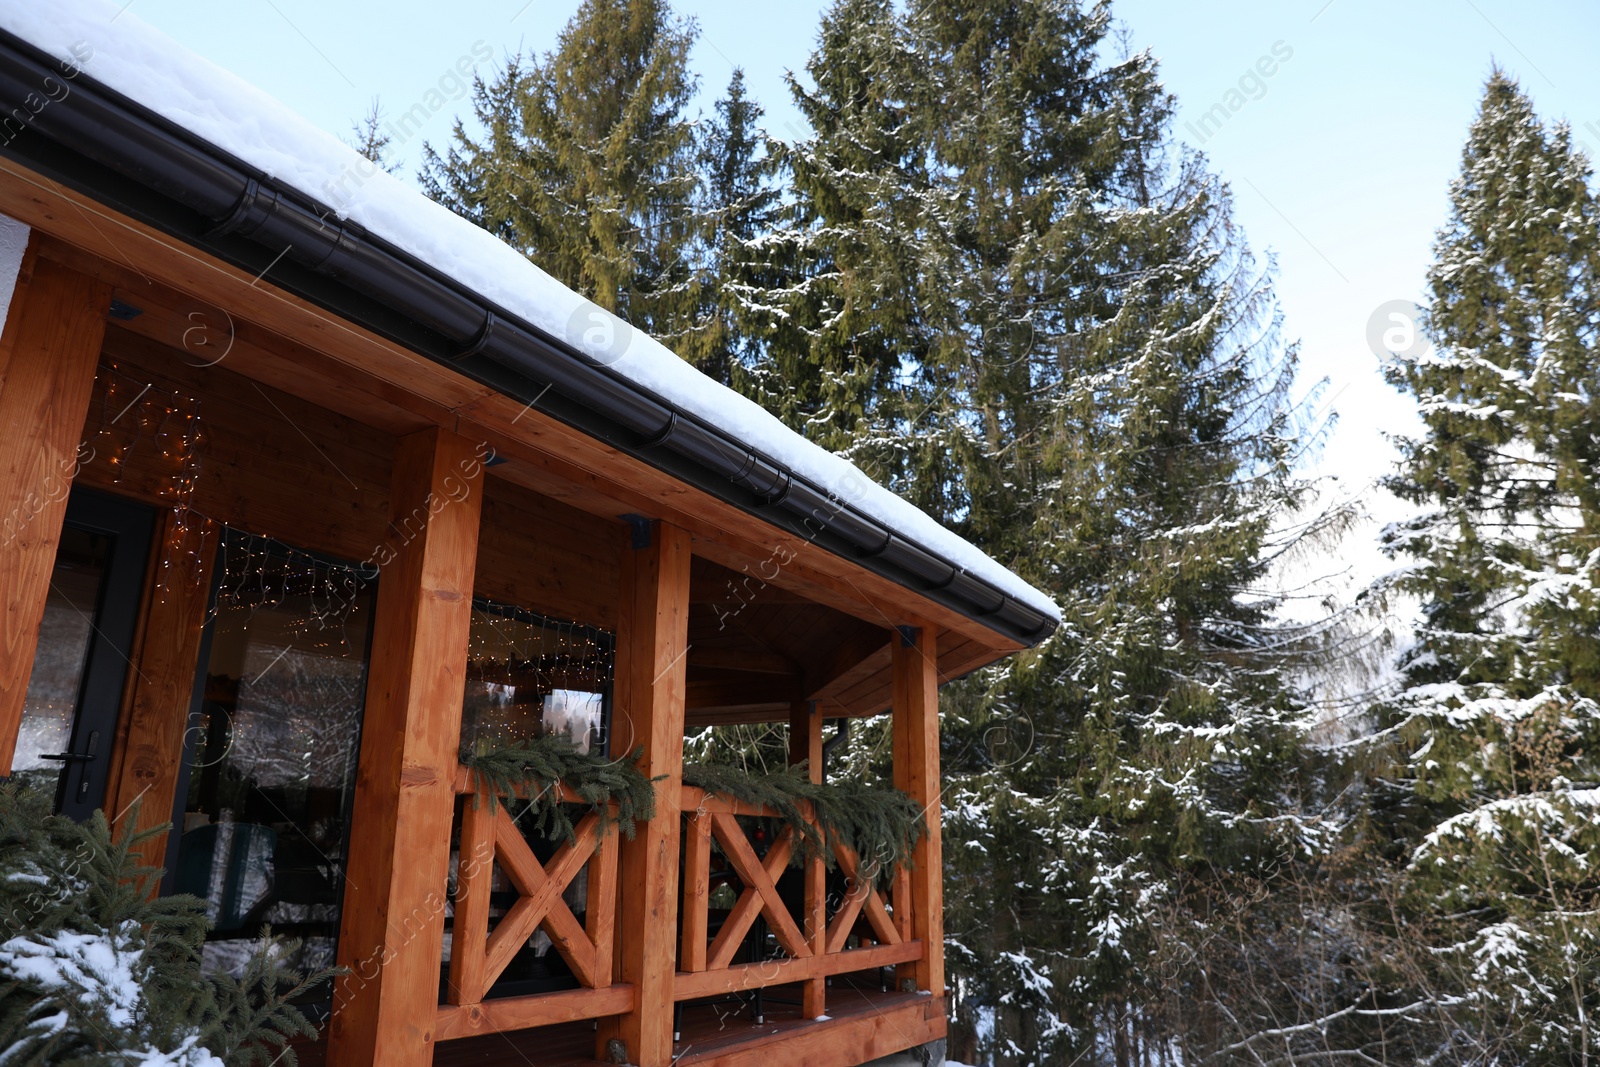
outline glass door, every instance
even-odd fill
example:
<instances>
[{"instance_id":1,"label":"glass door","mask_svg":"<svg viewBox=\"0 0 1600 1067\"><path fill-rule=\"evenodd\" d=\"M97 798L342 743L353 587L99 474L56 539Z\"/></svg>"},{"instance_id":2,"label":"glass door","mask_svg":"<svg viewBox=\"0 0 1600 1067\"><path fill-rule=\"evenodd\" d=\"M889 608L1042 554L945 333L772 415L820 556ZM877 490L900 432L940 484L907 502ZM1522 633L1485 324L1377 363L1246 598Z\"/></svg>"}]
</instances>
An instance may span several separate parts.
<instances>
[{"instance_id":1,"label":"glass door","mask_svg":"<svg viewBox=\"0 0 1600 1067\"><path fill-rule=\"evenodd\" d=\"M357 567L229 529L221 539L217 581L197 686L199 698L189 734L173 823L178 829L167 888L202 898L210 923L202 963L209 973L242 974L264 922L299 941L289 964L306 971L333 964L345 883L344 869L364 707L374 587L361 579Z\"/></svg>"},{"instance_id":2,"label":"glass door","mask_svg":"<svg viewBox=\"0 0 1600 1067\"><path fill-rule=\"evenodd\" d=\"M53 780L58 811L83 820L103 803L111 747L127 675L152 535L154 513L149 507L75 488L68 504L23 710L13 771Z\"/></svg>"}]
</instances>

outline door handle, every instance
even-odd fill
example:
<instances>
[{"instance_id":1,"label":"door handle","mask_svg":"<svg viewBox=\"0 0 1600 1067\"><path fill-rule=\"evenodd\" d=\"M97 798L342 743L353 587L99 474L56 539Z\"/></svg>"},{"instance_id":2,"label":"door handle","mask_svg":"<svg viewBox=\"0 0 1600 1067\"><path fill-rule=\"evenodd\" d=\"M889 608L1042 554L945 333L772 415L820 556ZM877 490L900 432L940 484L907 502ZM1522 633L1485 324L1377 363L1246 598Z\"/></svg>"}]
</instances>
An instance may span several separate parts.
<instances>
[{"instance_id":1,"label":"door handle","mask_svg":"<svg viewBox=\"0 0 1600 1067\"><path fill-rule=\"evenodd\" d=\"M66 752L39 756L40 759L70 763L85 763L97 759L100 730L90 731L86 740L85 751L81 753Z\"/></svg>"},{"instance_id":2,"label":"door handle","mask_svg":"<svg viewBox=\"0 0 1600 1067\"><path fill-rule=\"evenodd\" d=\"M85 762L94 759L98 752L98 747L100 731L94 730L89 733L87 740L85 755ZM88 796L91 776L86 768L79 774L79 785L77 798L80 803Z\"/></svg>"},{"instance_id":3,"label":"door handle","mask_svg":"<svg viewBox=\"0 0 1600 1067\"><path fill-rule=\"evenodd\" d=\"M85 751L80 753L68 752L42 755L38 758L70 764L87 764L97 758L100 731L94 730L89 733L86 740ZM90 786L90 774L86 769L79 773L77 798L80 802L87 797Z\"/></svg>"}]
</instances>

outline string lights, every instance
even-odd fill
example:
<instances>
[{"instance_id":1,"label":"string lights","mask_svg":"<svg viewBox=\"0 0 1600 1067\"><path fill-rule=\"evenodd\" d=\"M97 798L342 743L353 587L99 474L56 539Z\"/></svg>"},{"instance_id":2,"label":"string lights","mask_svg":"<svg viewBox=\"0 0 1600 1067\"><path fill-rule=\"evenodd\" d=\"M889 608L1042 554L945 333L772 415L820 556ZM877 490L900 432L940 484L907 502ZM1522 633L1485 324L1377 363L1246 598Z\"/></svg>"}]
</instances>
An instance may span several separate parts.
<instances>
[{"instance_id":1,"label":"string lights","mask_svg":"<svg viewBox=\"0 0 1600 1067\"><path fill-rule=\"evenodd\" d=\"M218 564L221 576L212 612L213 616L223 611L245 611L248 618L260 610L292 610L288 629L309 648L334 655L363 654L350 637L349 623L365 592L365 584L354 566L323 558L266 537L228 529L220 542Z\"/></svg>"},{"instance_id":2,"label":"string lights","mask_svg":"<svg viewBox=\"0 0 1600 1067\"><path fill-rule=\"evenodd\" d=\"M207 519L194 505L206 441L198 399L134 377L112 361L99 367L94 425L86 428L86 447L112 469L114 485L129 482L171 504L172 512L159 569L158 586L166 590L177 574L192 583L200 582L210 530L220 531L218 550L219 589L210 609L212 613L287 609L298 646L338 657L365 657L364 639L352 640L352 629L366 634L366 620L351 628L352 614L371 595L357 568L319 557L266 537L244 533ZM566 731L581 748L605 743L614 663L614 636L605 630L478 600L470 629L468 686L462 741L492 747L551 732Z\"/></svg>"},{"instance_id":3,"label":"string lights","mask_svg":"<svg viewBox=\"0 0 1600 1067\"><path fill-rule=\"evenodd\" d=\"M199 580L208 526L192 507L201 467L202 431L199 400L127 375L115 362L98 367L99 400L97 424L86 434L85 445L93 457L104 456L113 473L113 484L122 484L130 469L130 460L139 448L148 448L152 456L137 463L141 477L150 478L155 496L171 502L173 519L169 526L158 577L158 587L168 589L175 567L191 583Z\"/></svg>"},{"instance_id":4,"label":"string lights","mask_svg":"<svg viewBox=\"0 0 1600 1067\"><path fill-rule=\"evenodd\" d=\"M567 732L581 749L605 743L606 713L614 670L614 636L607 631L482 600L475 602L469 637L467 688L463 719L463 745L471 750L492 749L551 732Z\"/></svg>"}]
</instances>

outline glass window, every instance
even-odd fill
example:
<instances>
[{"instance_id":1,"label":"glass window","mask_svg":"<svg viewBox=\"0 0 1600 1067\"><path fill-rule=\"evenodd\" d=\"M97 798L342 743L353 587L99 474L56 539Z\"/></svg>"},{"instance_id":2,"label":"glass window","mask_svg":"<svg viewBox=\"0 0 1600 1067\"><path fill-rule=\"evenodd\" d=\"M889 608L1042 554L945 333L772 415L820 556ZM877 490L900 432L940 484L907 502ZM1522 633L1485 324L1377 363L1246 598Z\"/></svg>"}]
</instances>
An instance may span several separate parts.
<instances>
[{"instance_id":1,"label":"glass window","mask_svg":"<svg viewBox=\"0 0 1600 1067\"><path fill-rule=\"evenodd\" d=\"M39 634L39 641L26 695L13 766L15 772L38 770L60 775L65 764L43 758L68 751L113 539L108 536L68 526L63 528Z\"/></svg>"},{"instance_id":2,"label":"glass window","mask_svg":"<svg viewBox=\"0 0 1600 1067\"><path fill-rule=\"evenodd\" d=\"M224 538L199 720L193 747L174 888L204 898L212 923L204 959L207 970L239 973L263 924L303 941L295 966L308 969L333 963L344 884L343 868L357 764L366 679L373 593L349 566L231 532Z\"/></svg>"},{"instance_id":3,"label":"glass window","mask_svg":"<svg viewBox=\"0 0 1600 1067\"><path fill-rule=\"evenodd\" d=\"M522 739L555 733L567 735L581 751L601 751L606 741L615 643L608 632L480 600L475 602L469 640L469 660L463 714L462 743L470 751L487 750Z\"/></svg>"}]
</instances>

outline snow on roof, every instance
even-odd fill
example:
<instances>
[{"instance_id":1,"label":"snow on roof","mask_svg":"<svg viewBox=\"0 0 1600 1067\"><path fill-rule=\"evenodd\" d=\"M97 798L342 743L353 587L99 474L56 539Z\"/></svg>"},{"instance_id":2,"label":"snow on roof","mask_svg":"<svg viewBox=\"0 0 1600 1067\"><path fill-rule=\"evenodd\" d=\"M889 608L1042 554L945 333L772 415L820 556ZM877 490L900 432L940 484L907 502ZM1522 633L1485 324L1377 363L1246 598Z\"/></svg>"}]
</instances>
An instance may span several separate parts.
<instances>
[{"instance_id":1,"label":"snow on roof","mask_svg":"<svg viewBox=\"0 0 1600 1067\"><path fill-rule=\"evenodd\" d=\"M513 248L365 160L335 136L311 124L266 93L175 43L111 0L0 0L0 26L97 81L368 230L541 329L587 350L634 383L728 433L888 527L1058 622L1061 614L1053 600L895 494L870 480L856 466L803 438L751 400L710 380L643 331L631 331L621 355L597 345L594 332L573 331L572 322L588 322L596 307L545 273Z\"/></svg>"}]
</instances>

